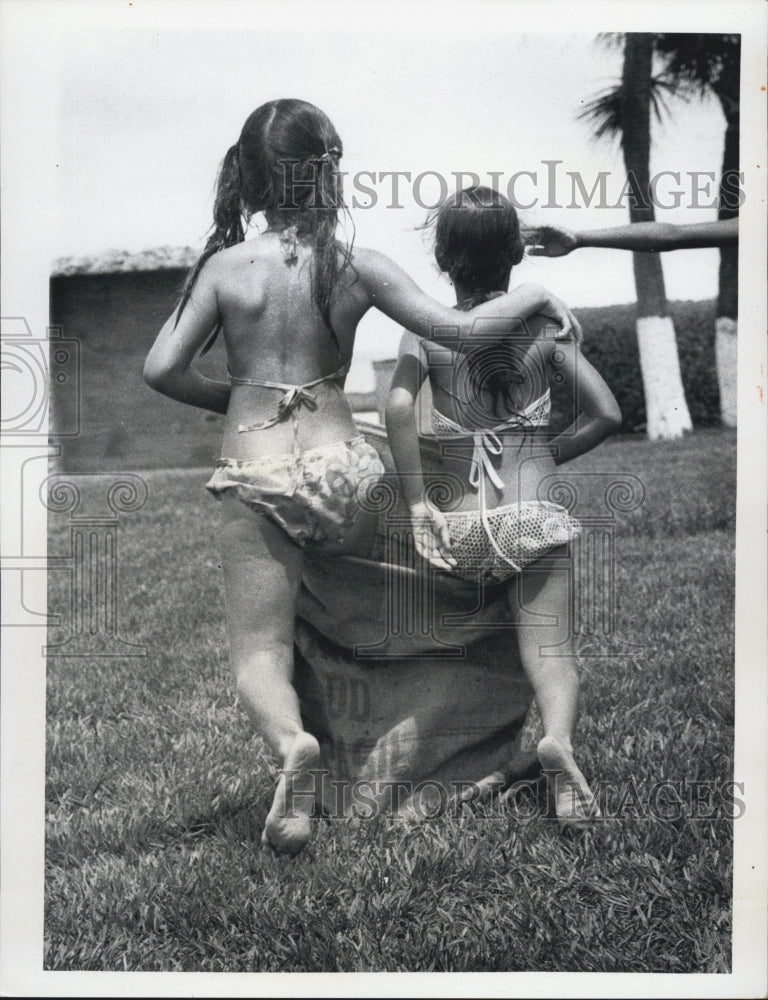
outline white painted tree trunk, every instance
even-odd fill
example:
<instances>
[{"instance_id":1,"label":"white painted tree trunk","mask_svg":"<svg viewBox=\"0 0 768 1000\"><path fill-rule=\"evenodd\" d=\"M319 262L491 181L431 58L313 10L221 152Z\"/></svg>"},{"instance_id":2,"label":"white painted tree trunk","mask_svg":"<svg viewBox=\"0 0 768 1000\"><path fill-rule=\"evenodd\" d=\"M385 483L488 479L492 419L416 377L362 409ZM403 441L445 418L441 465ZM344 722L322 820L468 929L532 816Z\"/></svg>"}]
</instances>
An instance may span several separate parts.
<instances>
[{"instance_id":1,"label":"white painted tree trunk","mask_svg":"<svg viewBox=\"0 0 768 1000\"><path fill-rule=\"evenodd\" d=\"M692 430L692 424L685 396L681 376L674 326L671 317L650 316L637 318L637 333L647 418L647 435L650 440L679 438L686 432Z\"/></svg>"},{"instance_id":2,"label":"white painted tree trunk","mask_svg":"<svg viewBox=\"0 0 768 1000\"><path fill-rule=\"evenodd\" d=\"M716 365L720 396L721 419L724 426L737 427L737 321L728 317L717 317L715 325L715 339Z\"/></svg>"}]
</instances>

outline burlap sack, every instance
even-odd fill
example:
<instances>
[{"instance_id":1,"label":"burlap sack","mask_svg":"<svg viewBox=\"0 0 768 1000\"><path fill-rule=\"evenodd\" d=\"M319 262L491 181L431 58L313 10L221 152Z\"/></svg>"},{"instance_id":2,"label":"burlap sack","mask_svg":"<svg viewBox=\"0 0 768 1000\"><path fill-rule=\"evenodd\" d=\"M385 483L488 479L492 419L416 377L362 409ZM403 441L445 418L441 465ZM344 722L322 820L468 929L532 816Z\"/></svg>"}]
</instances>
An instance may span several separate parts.
<instances>
[{"instance_id":1,"label":"burlap sack","mask_svg":"<svg viewBox=\"0 0 768 1000\"><path fill-rule=\"evenodd\" d=\"M331 814L366 814L365 810L435 811L458 795L476 795L475 783L484 787L530 776L536 771L535 755L520 751L520 733L533 695L522 672L514 630L510 624L506 587L478 587L430 568L413 552L406 513L394 474L389 474L369 506L378 507L376 536L369 552L362 555L333 557L323 554L309 555L297 608L295 681L307 727L322 743L323 803ZM368 435L390 471L393 463L383 435Z\"/></svg>"}]
</instances>

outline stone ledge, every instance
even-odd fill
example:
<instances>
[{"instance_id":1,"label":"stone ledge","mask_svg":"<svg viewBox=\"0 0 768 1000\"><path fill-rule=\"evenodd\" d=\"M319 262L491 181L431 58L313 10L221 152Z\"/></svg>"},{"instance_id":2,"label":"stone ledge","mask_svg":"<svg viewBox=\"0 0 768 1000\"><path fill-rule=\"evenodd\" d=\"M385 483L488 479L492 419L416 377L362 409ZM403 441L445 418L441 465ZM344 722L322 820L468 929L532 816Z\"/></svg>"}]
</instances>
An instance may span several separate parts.
<instances>
[{"instance_id":1,"label":"stone ledge","mask_svg":"<svg viewBox=\"0 0 768 1000\"><path fill-rule=\"evenodd\" d=\"M191 247L162 246L148 250L131 253L119 250L111 250L97 255L78 257L62 257L53 261L51 273L51 277L64 277L89 274L131 273L135 272L176 269L187 269L193 266L201 250Z\"/></svg>"}]
</instances>

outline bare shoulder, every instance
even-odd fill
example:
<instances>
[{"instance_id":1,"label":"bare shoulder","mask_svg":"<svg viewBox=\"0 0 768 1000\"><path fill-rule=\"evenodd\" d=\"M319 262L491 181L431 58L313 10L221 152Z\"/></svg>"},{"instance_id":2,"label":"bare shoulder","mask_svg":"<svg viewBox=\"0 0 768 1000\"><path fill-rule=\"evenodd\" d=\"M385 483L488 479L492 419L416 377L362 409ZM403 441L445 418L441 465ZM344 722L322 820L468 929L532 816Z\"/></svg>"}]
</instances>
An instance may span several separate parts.
<instances>
[{"instance_id":1,"label":"bare shoulder","mask_svg":"<svg viewBox=\"0 0 768 1000\"><path fill-rule=\"evenodd\" d=\"M199 280L219 282L229 274L240 259L242 243L238 245L220 250L214 253L207 259L200 272Z\"/></svg>"},{"instance_id":2,"label":"bare shoulder","mask_svg":"<svg viewBox=\"0 0 768 1000\"><path fill-rule=\"evenodd\" d=\"M252 287L255 273L263 272L269 267L267 250L256 237L244 242L219 250L208 259L202 269L198 280L202 280L216 290L225 291L239 287L247 278L248 286Z\"/></svg>"},{"instance_id":3,"label":"bare shoulder","mask_svg":"<svg viewBox=\"0 0 768 1000\"><path fill-rule=\"evenodd\" d=\"M376 250L355 245L352 251L352 260L356 266L368 267L375 266L382 259L386 259L387 256Z\"/></svg>"},{"instance_id":4,"label":"bare shoulder","mask_svg":"<svg viewBox=\"0 0 768 1000\"><path fill-rule=\"evenodd\" d=\"M253 237L247 240L222 249L214 254L207 263L213 265L223 272L230 269L247 264L253 264L259 259L263 259L269 256L272 249L262 240L258 237Z\"/></svg>"},{"instance_id":5,"label":"bare shoulder","mask_svg":"<svg viewBox=\"0 0 768 1000\"><path fill-rule=\"evenodd\" d=\"M351 262L360 276L364 279L379 280L386 279L397 267L390 257L379 251L369 248L355 247L352 254Z\"/></svg>"}]
</instances>

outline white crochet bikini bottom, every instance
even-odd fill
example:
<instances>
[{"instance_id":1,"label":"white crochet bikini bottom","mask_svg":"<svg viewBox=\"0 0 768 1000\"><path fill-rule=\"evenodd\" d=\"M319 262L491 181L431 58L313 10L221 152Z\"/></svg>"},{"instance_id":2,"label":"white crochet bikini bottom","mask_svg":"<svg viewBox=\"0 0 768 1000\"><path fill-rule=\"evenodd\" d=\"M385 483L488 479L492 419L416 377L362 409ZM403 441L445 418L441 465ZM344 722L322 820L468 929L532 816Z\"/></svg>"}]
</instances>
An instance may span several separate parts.
<instances>
[{"instance_id":1,"label":"white crochet bikini bottom","mask_svg":"<svg viewBox=\"0 0 768 1000\"><path fill-rule=\"evenodd\" d=\"M455 573L462 578L473 581L481 579L487 582L503 582L553 549L569 542L581 533L581 525L562 507L548 501L524 501L485 511L484 517L480 511L446 512L452 553L457 562Z\"/></svg>"}]
</instances>

